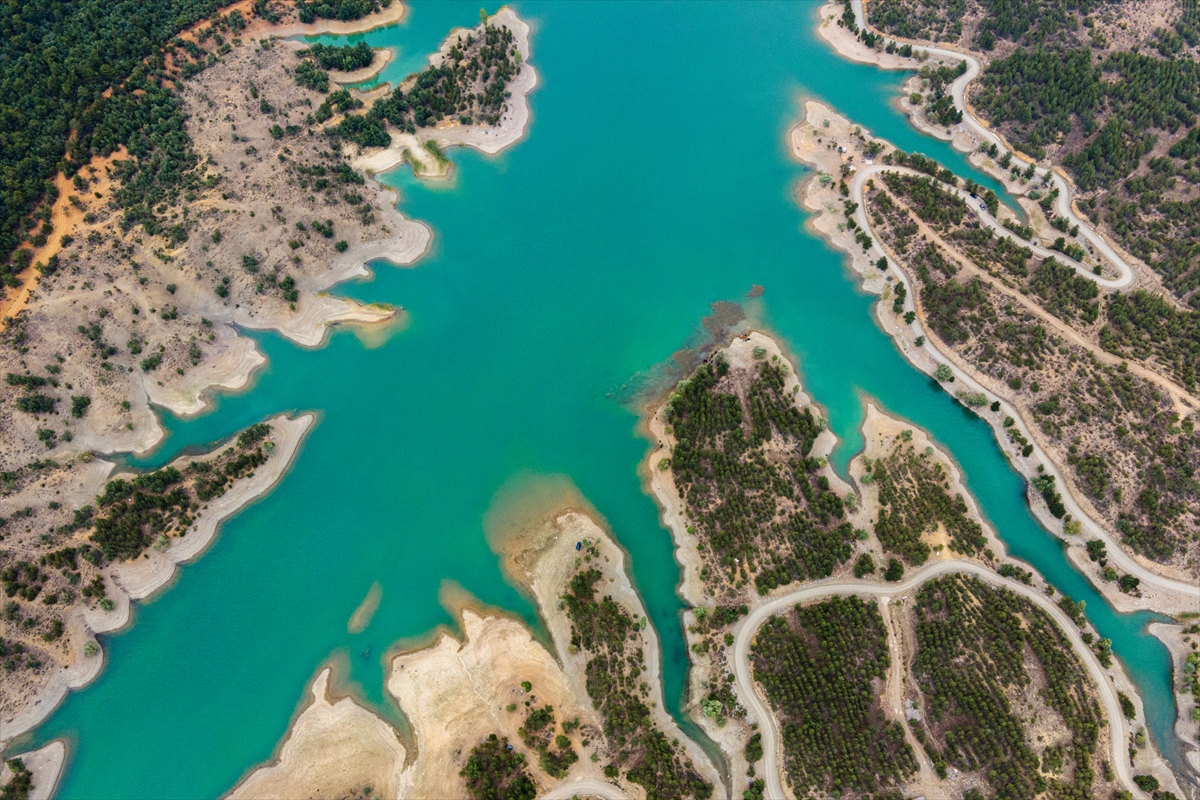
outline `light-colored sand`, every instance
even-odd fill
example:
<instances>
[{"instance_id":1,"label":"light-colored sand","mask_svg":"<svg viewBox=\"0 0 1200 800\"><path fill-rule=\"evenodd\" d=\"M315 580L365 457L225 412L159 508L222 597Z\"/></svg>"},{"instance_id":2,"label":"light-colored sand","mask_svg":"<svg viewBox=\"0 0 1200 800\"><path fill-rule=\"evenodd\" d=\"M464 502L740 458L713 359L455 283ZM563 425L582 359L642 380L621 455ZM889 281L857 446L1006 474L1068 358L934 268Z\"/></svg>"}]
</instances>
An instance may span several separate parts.
<instances>
[{"instance_id":1,"label":"light-colored sand","mask_svg":"<svg viewBox=\"0 0 1200 800\"><path fill-rule=\"evenodd\" d=\"M274 762L258 768L245 778L227 797L242 800L256 799L341 798L357 794L370 786L372 797L387 798L410 796L403 772L406 751L395 731L381 719L348 697L331 700L327 692L332 669L324 668L311 686L311 704L297 717Z\"/></svg>"},{"instance_id":2,"label":"light-colored sand","mask_svg":"<svg viewBox=\"0 0 1200 800\"><path fill-rule=\"evenodd\" d=\"M464 637L461 642L448 632L441 633L431 647L399 655L393 660L387 687L412 723L417 742L417 759L405 776L411 787L408 798L464 797L465 788L459 775L472 747L493 733L508 738L511 745L526 756L530 774L543 789L559 784L537 769L538 755L525 747L517 731L529 711L523 704L530 697L522 691L521 681L530 681L537 708L551 704L558 724L578 717L585 727L569 736L581 760L572 767L566 781L603 778L601 766L587 757L596 747L582 748L582 738L599 735L600 720L588 704L579 704L558 663L521 623L503 616L482 616L467 609L460 615ZM510 704L517 704L515 712L506 710Z\"/></svg>"},{"instance_id":3,"label":"light-colored sand","mask_svg":"<svg viewBox=\"0 0 1200 800\"><path fill-rule=\"evenodd\" d=\"M492 25L508 27L513 32L515 43L522 58L522 63L517 75L507 87L511 95L507 100L508 107L497 126L462 125L456 121L446 120L435 129L420 129L415 136L391 130L392 143L389 147L366 151L353 160L354 167L368 173L385 172L405 163L405 154L420 163L419 176L440 177L448 174L449 163L441 164L430 158L422 145L426 141L434 141L443 150L457 146L469 147L493 156L520 140L526 134L531 118L528 96L538 84L537 72L531 64L530 25L518 17L512 9L506 6L488 19ZM451 32L437 53L430 56L430 65L438 66L460 34L465 34L468 29L460 29Z\"/></svg>"},{"instance_id":4,"label":"light-colored sand","mask_svg":"<svg viewBox=\"0 0 1200 800\"><path fill-rule=\"evenodd\" d=\"M898 99L898 106L908 114L915 127L927 134L951 143L958 150L971 153L970 162L1003 183L1008 190L1018 194L1032 187L1027 183L1014 181L1007 171L977 151L982 142L993 143L1016 156L1015 165L1021 168L1035 161L1013 146L1005 137L977 115L968 97L974 80L981 71L981 60L988 58L951 43L942 42L934 46L889 35L883 37L902 44L908 42L914 46L914 59L903 59L869 48L851 32L833 22L842 15L842 3L831 2L822 7L817 31L840 55L848 59L889 69L918 69L922 62L934 65L954 65L965 60L968 70L948 87L957 107L964 111L964 121L948 128L931 123L924 114L904 99L911 90L906 82L905 95ZM1142 261L1128 252L1103 230L1094 228L1078 208L1075 199L1077 192L1074 182L1062 167L1055 165L1050 178L1062 193L1054 210L1082 229L1082 243L1097 263L1102 263L1105 277L1120 275L1122 285L1132 287L1141 284L1161 288L1161 278ZM860 28L867 28L864 4L862 0L851 1ZM1043 172L1049 169L1049 161L1040 163Z\"/></svg>"},{"instance_id":5,"label":"light-colored sand","mask_svg":"<svg viewBox=\"0 0 1200 800\"><path fill-rule=\"evenodd\" d=\"M850 60L873 65L887 70L918 70L923 62L917 55L921 50L914 51L914 57L903 57L895 53L889 54L883 51L869 48L849 29L836 23L842 17L844 5L840 2L828 2L819 9L818 35L823 39L842 57Z\"/></svg>"},{"instance_id":6,"label":"light-colored sand","mask_svg":"<svg viewBox=\"0 0 1200 800\"><path fill-rule=\"evenodd\" d=\"M568 582L578 569L579 554L575 545L585 540L595 543L601 555L588 564L603 574L597 590L609 595L637 620L646 616L640 597L631 585L625 566L625 555L590 515L577 510L569 510L524 536L511 538L502 547L506 570L512 578L528 588L538 602L539 610L550 632L573 695L589 705L585 681L586 655L570 649L571 629L569 618L560 607L560 599ZM714 797L725 797L725 788L718 773L700 747L680 730L676 722L664 709L662 694L661 650L655 628L648 624L642 632L646 663L645 674L650 688L651 716L656 726L670 739L679 739L700 775L714 785ZM641 787L620 783L626 793L640 797Z\"/></svg>"},{"instance_id":7,"label":"light-colored sand","mask_svg":"<svg viewBox=\"0 0 1200 800\"><path fill-rule=\"evenodd\" d=\"M21 759L26 767L32 774L32 787L27 800L49 800L52 796L62 773L66 755L66 748L63 740L56 740L36 750L7 756L4 764L0 766L0 785L7 784L13 774L6 762L12 758Z\"/></svg>"},{"instance_id":8,"label":"light-colored sand","mask_svg":"<svg viewBox=\"0 0 1200 800\"><path fill-rule=\"evenodd\" d=\"M243 33L246 38L273 36L282 38L294 36L330 34L342 36L363 33L379 28L397 24L403 20L407 14L407 5L400 0L393 0L388 6L359 20L343 21L338 20L318 19L307 25L295 18L282 24L273 25L252 17L251 12L254 0L242 0L234 6L226 9L226 13L235 8L240 7L247 18L253 20Z\"/></svg>"},{"instance_id":9,"label":"light-colored sand","mask_svg":"<svg viewBox=\"0 0 1200 800\"><path fill-rule=\"evenodd\" d=\"M165 550L150 549L144 558L115 564L112 573L116 583L134 600L141 600L150 596L170 581L179 565L196 557L210 544L222 522L271 489L285 474L305 435L317 419L314 414L304 414L292 419L282 414L268 421L272 428L269 439L275 443L275 449L266 463L251 475L238 481L223 495L202 506L199 520L189 528L185 535L173 540Z\"/></svg>"},{"instance_id":10,"label":"light-colored sand","mask_svg":"<svg viewBox=\"0 0 1200 800\"><path fill-rule=\"evenodd\" d=\"M379 74L394 57L395 51L391 48L375 49L373 61L368 66L358 70L347 72L336 70L329 70L330 80L342 86L364 82Z\"/></svg>"}]
</instances>

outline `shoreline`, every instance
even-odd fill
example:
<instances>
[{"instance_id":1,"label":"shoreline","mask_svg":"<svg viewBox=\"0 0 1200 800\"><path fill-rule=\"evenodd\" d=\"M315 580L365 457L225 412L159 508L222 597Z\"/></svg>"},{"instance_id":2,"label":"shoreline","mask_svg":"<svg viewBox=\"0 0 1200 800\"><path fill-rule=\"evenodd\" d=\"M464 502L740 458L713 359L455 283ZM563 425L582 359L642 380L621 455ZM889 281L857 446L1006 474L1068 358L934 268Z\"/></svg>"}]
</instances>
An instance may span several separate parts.
<instances>
[{"instance_id":1,"label":"shoreline","mask_svg":"<svg viewBox=\"0 0 1200 800\"><path fill-rule=\"evenodd\" d=\"M862 428L864 448L847 466L852 485L835 475L827 462L821 471L837 491L856 493L861 501L848 517L856 526L871 530L866 549L882 554L883 548L868 522L877 512L877 487L861 482L864 458L875 452L877 434L892 428L914 430L914 446L931 446L949 476L949 494L961 494L972 518L980 523L998 562L1014 562L1033 573L1042 585L1046 582L1035 567L1009 555L1003 541L983 516L977 502L965 485L961 470L950 454L919 427L889 415L868 400ZM660 509L660 522L671 531L677 564L681 567L680 596L697 608L713 602L699 578L700 560L696 536L687 532L684 509L669 470L658 470L656 462L669 454L672 437L665 433L665 411L671 399L669 394L648 408L645 423L651 445L640 467L648 475L647 486ZM757 719L758 731L773 730L779 736L777 720L769 710L765 716L743 699L751 715L740 723L731 719L721 728L698 711L715 657L695 654L690 647L697 638L689 632L696 619L693 609L684 613L685 637L689 646L689 680L686 713L719 745L730 764L735 797L744 787L746 768L743 746L752 729L747 726ZM745 341L737 337L728 345L715 349L736 364L738 351L759 346L777 355L792 367L785 381L785 393L794 383L798 406L821 407L804 392L799 373L773 338L753 330ZM742 598L753 612L797 592L815 592L827 580L848 581L853 558L838 568L830 578L815 582L794 582L760 597L748 587ZM983 559L954 554L947 549L932 555L926 569L943 569L959 565L992 573ZM1140 702L1140 695L1118 659L1105 673L1112 684ZM814 443L812 456L828 456L837 438L826 428ZM1151 748L1149 769L1159 763L1163 775L1171 773L1155 746ZM929 764L923 764L917 781L928 778ZM735 669L741 668L740 654L733 659ZM743 623L738 621L728 629L736 632ZM860 580L854 584L873 585Z\"/></svg>"},{"instance_id":2,"label":"shoreline","mask_svg":"<svg viewBox=\"0 0 1200 800\"><path fill-rule=\"evenodd\" d=\"M1027 483L1026 496L1029 507L1044 529L1064 544L1074 563L1078 563L1087 537L1099 538L1108 544L1110 562L1142 578L1142 599L1119 593L1115 584L1095 580L1098 568L1082 571L1097 592L1119 612L1152 607L1156 611L1191 610L1200 596L1200 588L1160 575L1133 558L1103 527L1083 512L1073 496L1072 485L1062 480L1058 467L1047 455L1018 410L1002 395L984 388L959 361L936 346L940 341L934 333L915 328L905 330L882 314L882 302L873 304L873 314L881 330L895 341L902 355L917 368L931 376L939 362L955 365L955 375L970 391L981 391L1001 401L1000 412L983 412L977 415L991 426L998 442L1003 442L1001 421L1006 414L1015 417L1018 427L1036 446L1029 458L1005 453L1010 465L1029 482L1036 473L1036 465L1042 462L1047 473L1055 475L1068 510L1084 524L1084 535L1070 536L1062 532L1060 523L1052 517L1043 499ZM814 168L814 174L797 185L797 199L802 208L813 215L806 223L833 248L845 253L848 269L859 277L862 290L882 296L889 286L885 274L907 285L909 280L894 262L885 273L878 271L847 231L838 230L838 210L833 203L841 199L830 190L821 190L819 180L824 164L814 153L829 152L803 146L801 134L806 127L816 127L824 119L837 120L839 125L850 125L843 116L811 99L805 103L805 114L789 133L793 153L800 161ZM1114 660L1113 676L1120 675L1125 686L1132 687L1119 659ZM855 218L870 231L863 209L855 211ZM920 333L927 337L923 348L915 348L915 337ZM1142 719L1140 695L1134 689L1129 696L1134 697ZM1166 764L1154 745L1155 757Z\"/></svg>"},{"instance_id":3,"label":"shoreline","mask_svg":"<svg viewBox=\"0 0 1200 800\"><path fill-rule=\"evenodd\" d=\"M745 660L743 653L748 650L750 640L768 617L785 612L792 604L839 595L886 597L909 594L926 581L948 574L960 573L977 577L991 585L1013 591L1038 605L1062 631L1097 687L1112 687L1098 678L1104 675L1103 669L1081 639L1079 631L1058 607L1029 587L1003 578L985 568L969 562L953 560L933 562L913 572L912 576L899 583L887 584L852 581L824 584L808 584L768 601L732 626L737 640L738 656L734 663L740 668ZM1117 720L1123 735L1112 739L1110 750L1119 754L1127 741L1129 725L1119 710L1119 706L1113 693L1101 691L1106 705L1106 717ZM1130 779L1134 766L1126 759L1116 759L1115 770L1135 797L1144 798L1149 796L1136 788ZM754 694L761 704L765 702L757 691L757 682L753 682L738 669L738 693ZM1159 755L1155 753L1162 767L1156 775L1169 791L1178 788L1173 774ZM1139 771L1151 771L1152 767L1143 767Z\"/></svg>"},{"instance_id":4,"label":"shoreline","mask_svg":"<svg viewBox=\"0 0 1200 800\"><path fill-rule=\"evenodd\" d=\"M104 572L105 587L115 603L111 612L84 606L74 609L67 619L73 649L69 662L51 675L24 710L0 722L0 745L7 745L16 737L33 729L47 718L65 699L69 691L83 689L101 673L108 655L95 636L120 630L132 623L132 602L146 599L170 584L181 565L198 557L211 544L223 522L269 492L282 478L294 462L295 455L317 416L308 412L293 419L281 414L267 421L272 424L276 449L270 460L252 476L238 482L227 492L204 508L208 509L183 537L173 540L165 552L152 548L147 551L148 558L111 564ZM99 648L93 656L85 656L85 646L92 643ZM111 462L100 462L108 466L97 487L110 477ZM189 463L199 457L186 456L171 463Z\"/></svg>"},{"instance_id":5,"label":"shoreline","mask_svg":"<svg viewBox=\"0 0 1200 800\"><path fill-rule=\"evenodd\" d=\"M931 376L940 362L955 366L955 375L970 391L981 392L1002 402L1000 412L984 411L976 415L991 426L997 441L1004 445L1002 420L1006 414L1017 420L1016 428L1034 444L1035 450L1027 457L1005 453L1010 465L1028 481L1036 476L1039 462L1048 474L1055 475L1068 511L1083 524L1083 535L1068 536L1050 515L1044 501L1028 484L1026 494L1031 510L1049 533L1073 549L1082 547L1088 536L1104 540L1116 565L1142 579L1148 590L1155 584L1165 595L1166 608L1190 609L1200 597L1200 587L1189 586L1134 559L1105 527L1084 511L1071 482L1064 479L1060 468L1046 453L1037 434L1003 393L989 389L976 379L973 370L943 346L934 332L913 325L902 328L882 314L882 303L873 304L873 314L881 330L895 341L902 355L916 368ZM807 140L806 130L822 130L824 121L836 122L839 130L850 127L848 119L817 101L806 101L803 116L787 135L794 158L813 168L814 174L800 182L795 190L800 207L812 215L806 222L813 232L846 256L847 268L858 277L862 291L882 296L890 288L886 277L895 277L916 298L903 271L893 262L885 273L876 269L848 230L839 230L838 196L832 187L822 189L819 179L821 173L833 174L837 170L825 160L841 157ZM1093 580L1094 588L1111 603L1122 608L1145 608L1129 595L1118 597L1115 585ZM861 207L854 212L858 224L872 230ZM927 337L922 348L916 348L917 334ZM877 255L881 247L877 242L873 249Z\"/></svg>"},{"instance_id":6,"label":"shoreline","mask_svg":"<svg viewBox=\"0 0 1200 800\"><path fill-rule=\"evenodd\" d=\"M688 647L689 663L685 701L681 710L719 746L728 766L733 798L749 788L744 746L752 732L751 720L728 719L722 727L700 711L700 704L713 669L720 666L713 655L697 653L690 648L702 638L690 631L697 621L695 609L711 607L715 602L699 575L702 568L697 536L687 530L686 512L670 469L662 470L656 465L661 458L669 457L675 441L674 436L666 432L665 413L671 399L672 391L645 407L640 424L650 446L639 466L643 479L643 488L655 502L659 512L659 523L671 533L674 558L680 569L680 581L676 589L678 595L692 607L683 611L684 640ZM806 392L794 359L771 336L751 328L725 344L717 343L712 352L724 354L732 364L744 364L753 358L753 348L760 347L766 351L766 359L776 355L787 368L783 393L791 394L799 407L810 406L823 423L828 417L820 404ZM839 494L862 494L833 471L828 457L838 442L836 435L825 425L810 450L811 457L826 459L819 472ZM752 609L772 598L787 593L788 587L778 587L762 597L748 586L740 598ZM865 527L865 504L859 503L854 511L847 511L847 518L857 527Z\"/></svg>"},{"instance_id":7,"label":"shoreline","mask_svg":"<svg viewBox=\"0 0 1200 800\"><path fill-rule=\"evenodd\" d=\"M386 66L395 58L395 51L392 47L374 48L374 56L371 64L358 70L347 72L336 70L329 70L330 81L344 88L353 84L361 83L371 79L383 71Z\"/></svg>"},{"instance_id":8,"label":"shoreline","mask_svg":"<svg viewBox=\"0 0 1200 800\"><path fill-rule=\"evenodd\" d=\"M1172 689L1177 705L1177 718L1172 730L1183 752L1185 763L1192 771L1192 780L1200 780L1200 747L1197 743L1197 722L1192 715L1197 707L1197 700L1191 692L1181 690L1181 681L1186 675L1183 666L1188 655L1196 651L1193 646L1187 646L1183 637L1185 624L1154 622L1147 627L1150 634L1161 641L1170 653L1172 665Z\"/></svg>"},{"instance_id":9,"label":"shoreline","mask_svg":"<svg viewBox=\"0 0 1200 800\"><path fill-rule=\"evenodd\" d=\"M239 335L234 325L253 330L275 330L303 347L317 348L326 342L334 325L349 323L371 325L398 318L399 310L359 304L350 300L305 292L300 296L297 313L259 312L246 308L213 315L225 323L215 330L220 351L181 386L159 386L148 374L136 373L135 390L142 395L133 412L139 423L135 435L116 428L102 433L86 431L54 456L72 456L78 452L147 454L162 443L166 434L152 404L180 416L198 416L211 408L213 392L246 390L266 360L252 339ZM172 543L167 552L149 551L150 558L133 564L120 564L105 572L105 584L116 604L112 613L89 608L72 613L67 621L68 629L77 633L66 666L53 673L24 710L0 725L0 742L6 742L40 724L61 703L70 690L83 688L101 672L106 656L103 647L94 657L84 658L83 645L96 642L93 635L123 629L131 620L130 601L148 597L172 582L177 565L196 557L211 543L221 522L270 489L282 476L315 417L309 413L293 421L277 416L285 440L272 463L284 462L268 480L266 469L220 498L189 535ZM371 182L388 237L359 245L335 257L324 272L298 283L300 288L319 293L345 280L371 275L369 263L381 259L400 267L417 261L429 251L433 232L426 224L406 218L397 208L398 195L393 189ZM294 26L285 32L350 34L398 22L405 14L404 4L395 0L388 10L348 26ZM95 475L89 475L85 502L108 477L115 464L97 458Z\"/></svg>"},{"instance_id":10,"label":"shoreline","mask_svg":"<svg viewBox=\"0 0 1200 800\"><path fill-rule=\"evenodd\" d=\"M586 539L595 542L603 559L591 563L607 580L606 590L635 619L648 619L645 608L628 574L626 553L601 524L588 513L574 508L556 515L536 539L536 554L525 568L523 576L516 576L537 600L540 615L551 635L558 658L577 698L591 707L591 700L585 685L586 656L570 652L571 624L568 616L558 608L558 597L574 569L575 553L573 542ZM700 746L682 731L673 717L666 711L663 684L661 647L655 627L649 623L642 631L646 665L644 669L650 687L651 719L664 734L681 742L699 774L712 783L717 797L726 788L721 774Z\"/></svg>"},{"instance_id":11,"label":"shoreline","mask_svg":"<svg viewBox=\"0 0 1200 800\"><path fill-rule=\"evenodd\" d=\"M559 608L558 597L576 568L574 542L581 537L596 543L603 556L590 564L604 571L604 589L639 619L640 602L624 572L624 552L589 514L574 507L563 509L506 540L497 555L514 567L509 576L529 592L552 636L551 643L540 641L525 621L483 604L460 587L443 585L438 599L457 620L457 629L439 625L428 638L397 644L386 655L386 690L409 723L411 739L407 740L369 708L354 705L348 697L328 703L329 666L323 667L310 687L311 700L299 710L271 760L248 770L226 797L289 797L311 789L310 773L320 768L296 758L295 752L309 750L321 764L347 737L318 719L332 707L347 706L367 726L387 729L396 746L388 763L392 780L381 796L451 796L471 747L491 732L507 738L513 750L525 756L528 773L539 789L538 797L567 797L583 792L611 798L641 797L641 788L603 775L608 743L602 731L604 723L587 694L582 659L569 651L570 620ZM558 724L579 720L574 730L563 728L579 758L560 779L538 771L539 753L526 745L521 730L527 713L545 704L553 707ZM709 764L698 747L679 730L662 706L661 683L654 679L651 715L664 734L682 740L701 771ZM647 676L657 676L657 639L642 630L647 656ZM364 775L351 769L337 776L338 786L362 785Z\"/></svg>"},{"instance_id":12,"label":"shoreline","mask_svg":"<svg viewBox=\"0 0 1200 800\"><path fill-rule=\"evenodd\" d=\"M930 44L879 33L867 24L863 0L850 0L859 28L870 30L881 37L925 50L926 60L905 59L868 48L846 29L836 24L836 3L828 2L819 9L817 33L843 58L889 70L916 70L931 57L948 58L968 64L967 72L955 80L949 88L956 105L964 114L964 122L944 133L925 121L923 114L909 113L912 124L924 133L949 142L956 149L969 154L968 160L975 166L999 181L1015 196L1019 187L1008 174L977 150L978 139L988 140L1012 154L1022 166L1040 163L1012 145L1005 137L976 115L967 96L967 88L983 69L974 54L948 43ZM1108 266L1129 270L1128 282L1133 288L1139 284L1160 285L1160 279L1145 263L1133 256L1082 215L1074 202L1078 191L1073 181L1062 168L1046 162L1050 167L1042 165L1061 193L1055 208L1057 213L1078 225L1088 243L1105 256ZM969 134L966 128L973 128L976 135ZM828 18L834 24L825 24Z\"/></svg>"},{"instance_id":13,"label":"shoreline","mask_svg":"<svg viewBox=\"0 0 1200 800\"><path fill-rule=\"evenodd\" d=\"M28 795L28 800L49 800L53 795L62 776L68 750L63 739L56 739L38 749L8 756L0 767L0 780L6 784L11 777L12 773L7 764L7 760L17 758L21 759L32 774L32 788Z\"/></svg>"},{"instance_id":14,"label":"shoreline","mask_svg":"<svg viewBox=\"0 0 1200 800\"><path fill-rule=\"evenodd\" d=\"M560 723L578 717L583 727L572 737L572 747L584 757L588 752L580 745L587 732L599 733L601 723L595 711L575 694L560 664L522 621L488 610L463 608L457 616L460 632L440 629L432 642L422 647L397 653L390 658L385 688L410 721L416 743L416 756L405 775L413 796L433 796L457 783L469 749L491 732L508 739L515 750L524 754L530 767L537 765L538 753L526 747L519 732L526 712L520 701L532 696L538 706L552 705ZM530 768L531 776L543 791L575 779L603 779L599 766L582 756L570 769L567 779L546 778ZM530 693L521 688L523 679L533 685Z\"/></svg>"},{"instance_id":15,"label":"shoreline","mask_svg":"<svg viewBox=\"0 0 1200 800\"><path fill-rule=\"evenodd\" d=\"M243 35L249 37L269 33L279 37L333 35L344 36L364 33L380 28L398 24L407 17L408 5L404 0L393 0L388 6L357 20L345 21L325 19L317 19L307 24L297 21L280 25L256 22L247 28ZM236 7L241 7L247 12L253 5L252 0L245 0ZM232 9L225 9L226 13Z\"/></svg>"}]
</instances>

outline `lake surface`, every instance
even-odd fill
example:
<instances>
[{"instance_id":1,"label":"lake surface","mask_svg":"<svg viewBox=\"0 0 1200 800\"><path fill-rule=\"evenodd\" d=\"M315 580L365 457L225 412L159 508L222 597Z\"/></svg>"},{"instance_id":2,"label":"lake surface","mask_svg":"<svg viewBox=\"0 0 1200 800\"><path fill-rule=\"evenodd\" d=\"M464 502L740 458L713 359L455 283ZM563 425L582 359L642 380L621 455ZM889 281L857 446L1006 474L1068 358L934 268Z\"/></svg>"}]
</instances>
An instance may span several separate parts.
<instances>
[{"instance_id":1,"label":"lake surface","mask_svg":"<svg viewBox=\"0 0 1200 800\"><path fill-rule=\"evenodd\" d=\"M156 600L138 607L130 630L105 639L109 666L91 687L70 697L33 739L69 738L72 754L61 797L196 797L221 795L249 768L271 756L317 669L335 655L344 663L343 684L394 720L400 717L383 692L386 649L455 622L437 600L445 580L538 626L536 607L504 579L481 524L497 492L546 475L566 475L597 508L630 555L632 575L662 639L666 704L677 714L688 669L671 541L636 472L649 444L638 432L638 394L654 387L674 351L701 340L701 321L715 301L742 301L753 283L766 290L746 311L796 355L806 389L822 404L841 443L832 460L840 471L863 444L858 430L866 398L926 429L955 456L979 504L1013 554L1030 562L1060 590L1080 600L1144 692L1155 738L1171 752L1174 709L1166 651L1143 630L1151 614L1117 615L1066 561L1060 544L1040 527L1026 507L1023 480L1008 466L989 428L909 365L874 323L871 298L859 292L840 255L807 231L793 192L806 171L789 158L784 138L804 96L822 99L877 134L981 180L962 154L917 132L890 104L904 76L844 62L814 36L815 3L516 3L517 12L534 23L533 60L540 74L529 137L496 159L456 150L454 181L424 186L402 170L384 177L401 191L401 209L436 230L433 251L413 269L377 264L375 278L341 288L350 297L405 306L409 324L380 343L338 330L322 349L304 350L273 334L257 335L269 363L242 395L218 397L211 412L190 421L164 419L171 436L142 466L157 465L281 411L319 411L320 418L283 483L224 526L213 547ZM353 38L402 50L383 77L391 80L421 66L450 28L478 22L478 3L416 3L405 24ZM346 621L376 580L383 599L367 630L350 636Z\"/></svg>"}]
</instances>

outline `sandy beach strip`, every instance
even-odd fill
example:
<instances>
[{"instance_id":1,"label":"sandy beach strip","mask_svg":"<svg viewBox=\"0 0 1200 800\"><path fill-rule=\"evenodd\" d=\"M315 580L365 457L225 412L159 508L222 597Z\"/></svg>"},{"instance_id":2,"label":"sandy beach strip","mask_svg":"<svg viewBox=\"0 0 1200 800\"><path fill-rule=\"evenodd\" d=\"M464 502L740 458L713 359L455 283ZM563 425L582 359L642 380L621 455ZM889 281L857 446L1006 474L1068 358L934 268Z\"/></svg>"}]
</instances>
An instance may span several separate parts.
<instances>
[{"instance_id":1,"label":"sandy beach strip","mask_svg":"<svg viewBox=\"0 0 1200 800\"><path fill-rule=\"evenodd\" d=\"M1200 747L1197 736L1200 725L1192 715L1197 706L1196 697L1184 687L1187 674L1184 668L1188 656L1197 651L1196 644L1200 639L1200 634L1185 634L1184 630L1197 622L1197 617L1192 617L1184 624L1155 622L1148 625L1148 631L1165 645L1170 652L1172 664L1172 686L1177 704L1177 717L1173 732L1182 746L1186 763L1194 773L1193 778L1200 778Z\"/></svg>"}]
</instances>

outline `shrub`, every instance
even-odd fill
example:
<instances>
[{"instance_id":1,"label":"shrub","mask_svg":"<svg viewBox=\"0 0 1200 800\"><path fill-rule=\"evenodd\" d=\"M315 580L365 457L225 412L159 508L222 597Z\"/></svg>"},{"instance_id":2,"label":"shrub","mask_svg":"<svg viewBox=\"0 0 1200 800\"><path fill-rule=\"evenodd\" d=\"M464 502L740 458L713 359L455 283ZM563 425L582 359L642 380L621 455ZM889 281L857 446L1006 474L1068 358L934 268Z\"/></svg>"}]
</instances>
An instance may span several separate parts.
<instances>
[{"instance_id":1,"label":"shrub","mask_svg":"<svg viewBox=\"0 0 1200 800\"><path fill-rule=\"evenodd\" d=\"M86 412L91 403L91 396L72 396L72 408L71 412L73 417L78 418L82 418Z\"/></svg>"},{"instance_id":2,"label":"shrub","mask_svg":"<svg viewBox=\"0 0 1200 800\"><path fill-rule=\"evenodd\" d=\"M885 580L891 582L897 582L903 579L904 572L904 566L897 558L891 558L884 576Z\"/></svg>"}]
</instances>

